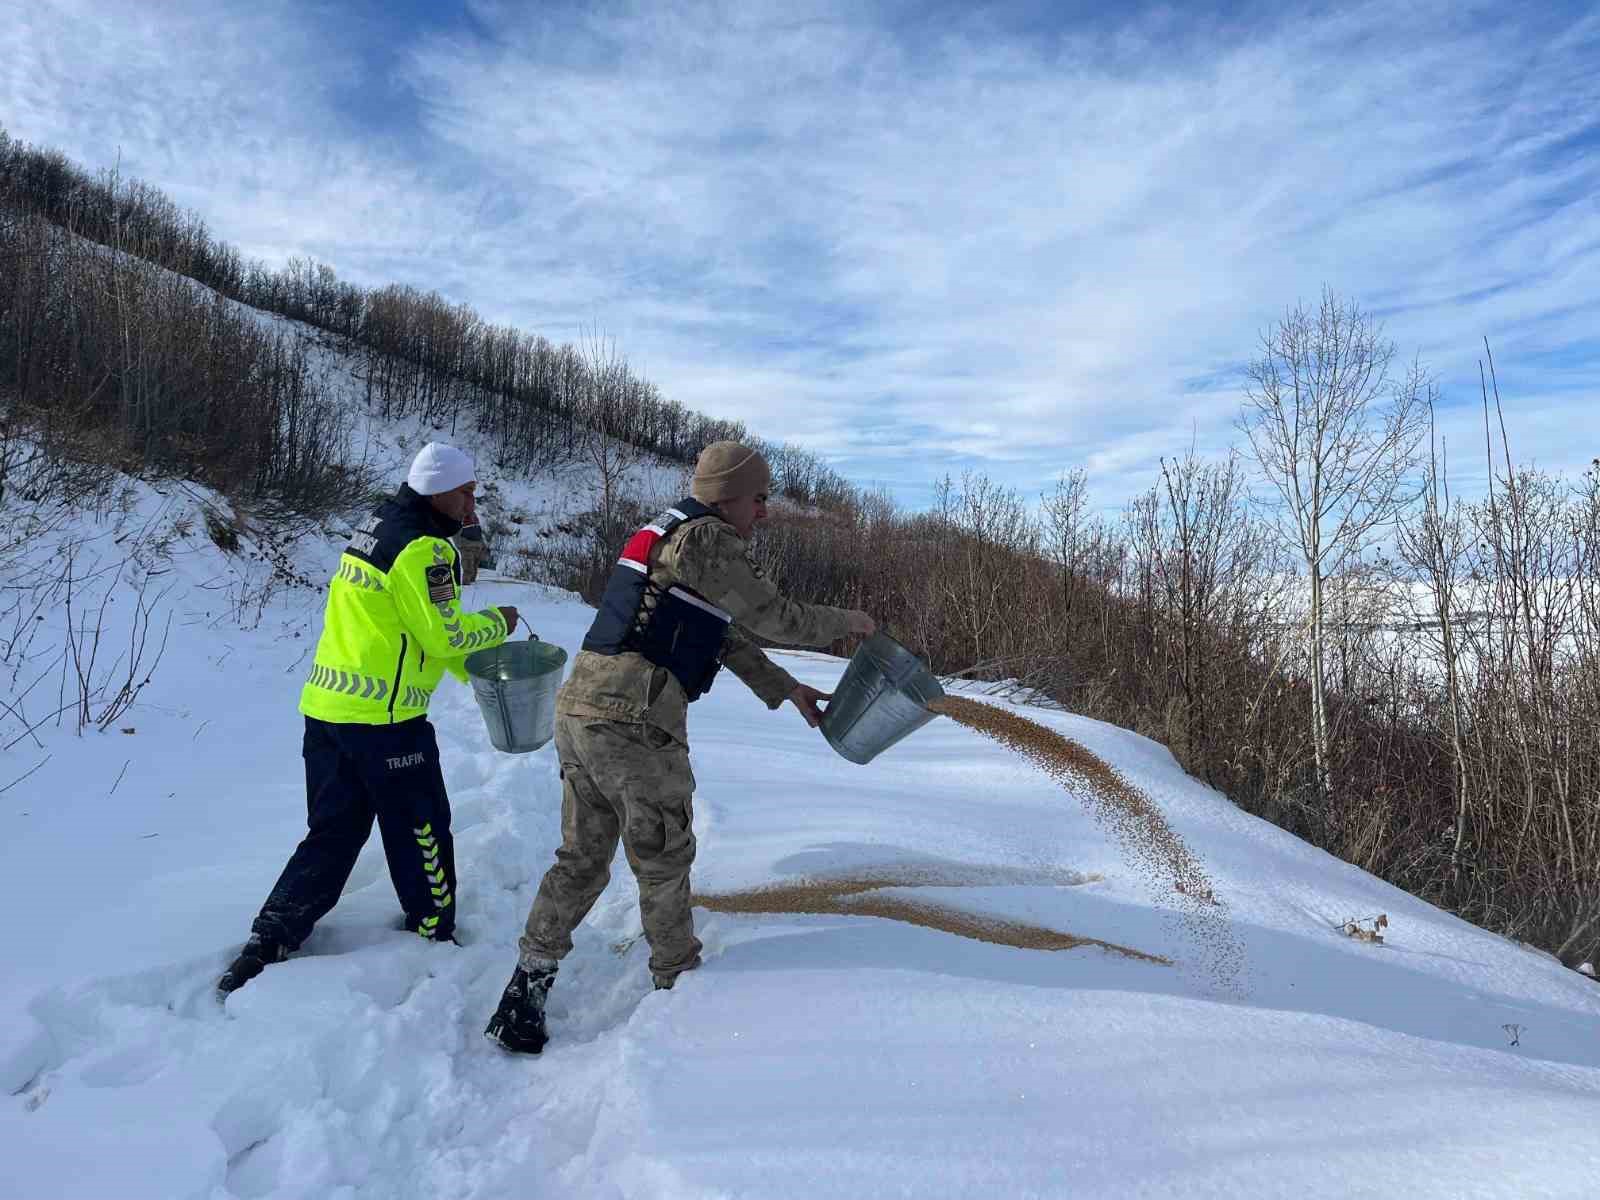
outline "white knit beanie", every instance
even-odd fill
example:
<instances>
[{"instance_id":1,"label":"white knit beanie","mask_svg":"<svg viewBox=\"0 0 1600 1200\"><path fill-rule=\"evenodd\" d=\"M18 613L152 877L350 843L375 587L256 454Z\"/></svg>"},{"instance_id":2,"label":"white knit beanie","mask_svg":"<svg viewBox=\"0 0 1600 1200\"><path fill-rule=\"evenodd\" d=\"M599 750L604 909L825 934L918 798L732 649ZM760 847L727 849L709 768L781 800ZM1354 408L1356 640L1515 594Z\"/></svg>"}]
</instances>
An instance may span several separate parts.
<instances>
[{"instance_id":1,"label":"white knit beanie","mask_svg":"<svg viewBox=\"0 0 1600 1200\"><path fill-rule=\"evenodd\" d=\"M469 455L459 449L445 443L429 442L416 455L411 465L406 482L419 495L430 496L450 491L476 478L474 461Z\"/></svg>"}]
</instances>

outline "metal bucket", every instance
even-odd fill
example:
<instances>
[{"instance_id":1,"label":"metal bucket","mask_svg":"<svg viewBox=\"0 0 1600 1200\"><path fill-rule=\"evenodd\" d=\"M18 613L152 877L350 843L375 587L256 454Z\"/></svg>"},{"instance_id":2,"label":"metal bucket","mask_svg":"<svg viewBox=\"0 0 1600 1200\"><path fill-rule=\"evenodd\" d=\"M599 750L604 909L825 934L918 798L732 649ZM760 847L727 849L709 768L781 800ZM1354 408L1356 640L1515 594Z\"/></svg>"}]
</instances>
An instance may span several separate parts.
<instances>
[{"instance_id":1,"label":"metal bucket","mask_svg":"<svg viewBox=\"0 0 1600 1200\"><path fill-rule=\"evenodd\" d=\"M916 655L880 631L867 638L855 651L824 713L820 728L828 742L842 757L863 765L934 718L926 705L945 696L941 686L925 664Z\"/></svg>"},{"instance_id":2,"label":"metal bucket","mask_svg":"<svg viewBox=\"0 0 1600 1200\"><path fill-rule=\"evenodd\" d=\"M561 647L531 639L505 643L493 648L477 651L466 657L465 665L493 747L506 753L532 752L550 741L554 734L555 700L568 654Z\"/></svg>"}]
</instances>

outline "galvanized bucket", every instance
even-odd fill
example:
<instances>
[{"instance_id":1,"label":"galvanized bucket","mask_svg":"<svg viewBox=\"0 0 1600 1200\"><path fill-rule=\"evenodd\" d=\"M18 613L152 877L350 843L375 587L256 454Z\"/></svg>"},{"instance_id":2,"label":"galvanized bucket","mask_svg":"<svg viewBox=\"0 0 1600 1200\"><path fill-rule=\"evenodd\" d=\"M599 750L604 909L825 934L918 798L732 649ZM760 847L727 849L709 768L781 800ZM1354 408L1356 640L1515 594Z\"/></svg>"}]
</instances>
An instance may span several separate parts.
<instances>
[{"instance_id":1,"label":"galvanized bucket","mask_svg":"<svg viewBox=\"0 0 1600 1200\"><path fill-rule=\"evenodd\" d=\"M556 693L560 685L567 656L564 648L530 639L475 652L466 658L465 665L493 747L508 753L524 753L538 749L553 738Z\"/></svg>"},{"instance_id":2,"label":"galvanized bucket","mask_svg":"<svg viewBox=\"0 0 1600 1200\"><path fill-rule=\"evenodd\" d=\"M934 718L927 705L945 695L939 683L922 660L886 634L877 631L856 649L825 711L820 728L829 743L843 758L863 765Z\"/></svg>"}]
</instances>

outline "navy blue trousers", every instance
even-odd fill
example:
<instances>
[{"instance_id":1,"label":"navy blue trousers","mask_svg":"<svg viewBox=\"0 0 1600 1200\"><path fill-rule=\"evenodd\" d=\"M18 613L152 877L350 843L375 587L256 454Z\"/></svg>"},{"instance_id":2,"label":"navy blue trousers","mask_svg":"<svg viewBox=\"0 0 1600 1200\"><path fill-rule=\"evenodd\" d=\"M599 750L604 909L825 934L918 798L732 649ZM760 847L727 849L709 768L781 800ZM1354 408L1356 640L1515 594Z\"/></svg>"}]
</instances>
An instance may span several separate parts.
<instances>
[{"instance_id":1,"label":"navy blue trousers","mask_svg":"<svg viewBox=\"0 0 1600 1200\"><path fill-rule=\"evenodd\" d=\"M378 823L392 882L405 914L405 927L428 938L448 938L454 931L456 882L449 808L434 729L425 716L393 725L334 724L306 717L303 747L307 787L307 834L292 855L253 924L253 934L293 951L308 937L315 923L334 907L371 832L375 818Z\"/></svg>"}]
</instances>

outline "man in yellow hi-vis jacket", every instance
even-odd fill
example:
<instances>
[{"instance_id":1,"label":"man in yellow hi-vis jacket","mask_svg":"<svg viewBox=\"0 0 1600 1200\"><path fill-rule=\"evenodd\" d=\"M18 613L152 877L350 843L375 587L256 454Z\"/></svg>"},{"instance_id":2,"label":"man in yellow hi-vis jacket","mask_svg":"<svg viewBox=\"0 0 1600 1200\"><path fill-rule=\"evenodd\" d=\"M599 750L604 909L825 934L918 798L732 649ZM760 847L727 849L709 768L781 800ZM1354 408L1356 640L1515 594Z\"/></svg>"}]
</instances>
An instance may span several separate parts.
<instances>
[{"instance_id":1,"label":"man in yellow hi-vis jacket","mask_svg":"<svg viewBox=\"0 0 1600 1200\"><path fill-rule=\"evenodd\" d=\"M405 484L356 530L329 585L323 630L298 705L306 720L303 747L307 784L308 829L253 923L250 939L218 982L219 992L229 994L298 947L336 902L377 819L394 887L405 913L405 928L432 940L453 940L456 884L448 802L433 728L426 716L430 696L446 671L465 681L465 655L503 643L518 620L510 606L465 614L460 607L459 565L451 538L474 516L475 468L469 455L443 443L429 443L415 456Z\"/></svg>"}]
</instances>

